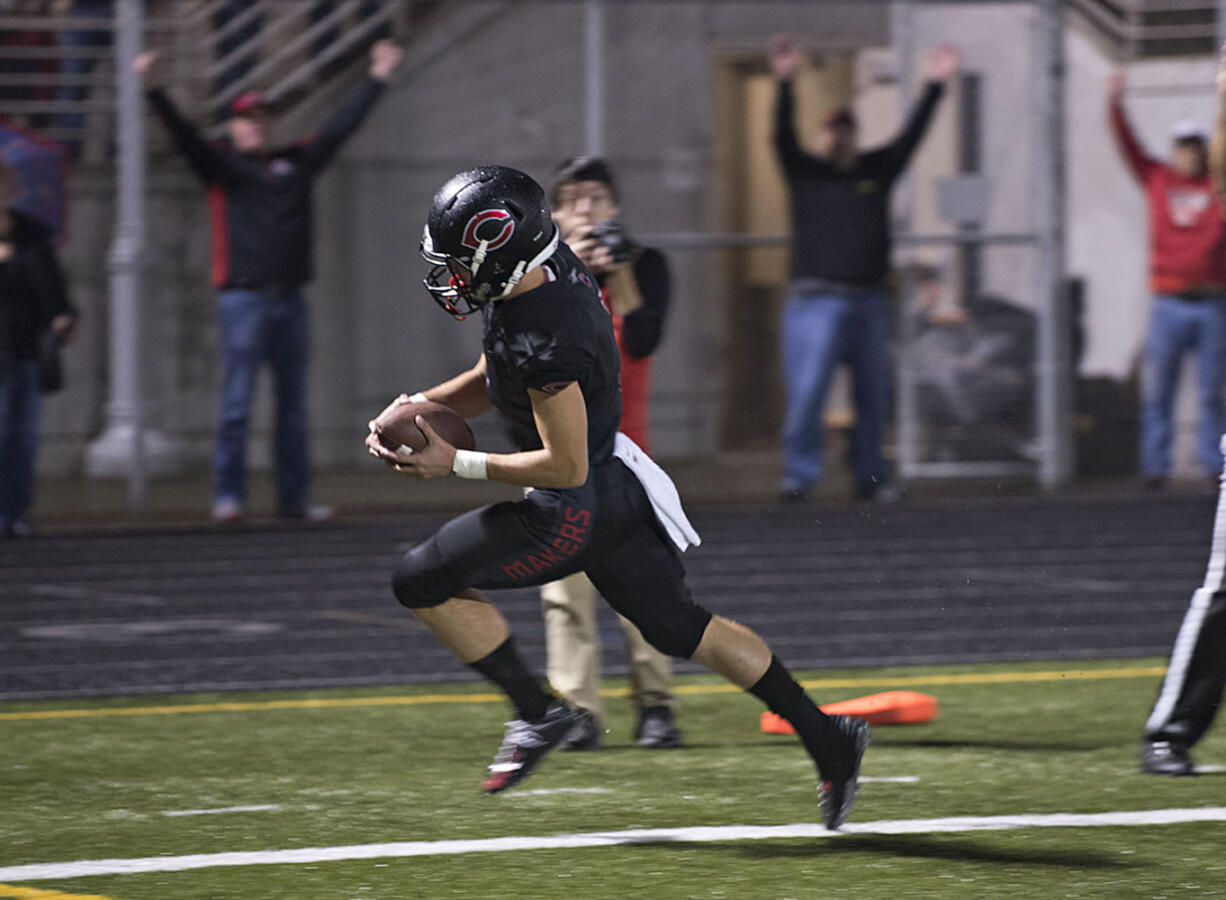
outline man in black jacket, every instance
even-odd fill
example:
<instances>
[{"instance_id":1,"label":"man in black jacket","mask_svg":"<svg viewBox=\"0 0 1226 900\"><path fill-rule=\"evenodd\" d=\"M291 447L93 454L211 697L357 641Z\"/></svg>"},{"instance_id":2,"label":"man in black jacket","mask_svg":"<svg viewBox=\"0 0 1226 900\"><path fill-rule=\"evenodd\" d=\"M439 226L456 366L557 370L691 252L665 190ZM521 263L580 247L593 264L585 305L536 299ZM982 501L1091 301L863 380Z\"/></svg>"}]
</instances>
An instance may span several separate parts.
<instances>
[{"instance_id":1,"label":"man in black jacket","mask_svg":"<svg viewBox=\"0 0 1226 900\"><path fill-rule=\"evenodd\" d=\"M958 51L947 47L934 51L926 62L927 87L898 138L881 148L863 152L858 146L856 118L850 108L837 109L825 119L815 154L802 149L795 132L792 79L803 58L786 36L775 36L769 47L771 69L779 83L773 141L789 187L793 225L791 280L783 327L783 361L788 396L782 439L784 459L781 499L805 500L822 474L822 412L836 365L845 361L852 370L856 411L853 451L857 497L871 500L887 477L880 447L888 397L890 308L885 284L890 266L890 192L926 131L948 79L956 72L960 61Z\"/></svg>"},{"instance_id":2,"label":"man in black jacket","mask_svg":"<svg viewBox=\"0 0 1226 900\"><path fill-rule=\"evenodd\" d=\"M402 50L391 41L379 41L372 47L369 76L314 136L281 148L268 143L273 111L267 97L251 91L233 101L228 142L209 144L156 84L156 52L141 53L132 65L145 81L151 106L165 124L186 161L207 185L213 225L212 281L218 290L223 377L220 422L214 455L214 520L226 522L241 519L246 490L245 449L251 401L260 367L266 361L272 365L276 384L275 466L278 515L291 518L327 518L331 510L309 504L310 471L307 444L306 382L310 332L302 286L311 279L312 186L317 175L361 124L401 60Z\"/></svg>"},{"instance_id":3,"label":"man in black jacket","mask_svg":"<svg viewBox=\"0 0 1226 900\"><path fill-rule=\"evenodd\" d=\"M0 538L23 538L32 534L27 516L33 500L34 470L44 383L40 350L47 338L66 343L75 328L77 313L69 301L64 277L56 257L50 231L37 221L11 208L16 189L16 177L12 170L0 164Z\"/></svg>"}]
</instances>

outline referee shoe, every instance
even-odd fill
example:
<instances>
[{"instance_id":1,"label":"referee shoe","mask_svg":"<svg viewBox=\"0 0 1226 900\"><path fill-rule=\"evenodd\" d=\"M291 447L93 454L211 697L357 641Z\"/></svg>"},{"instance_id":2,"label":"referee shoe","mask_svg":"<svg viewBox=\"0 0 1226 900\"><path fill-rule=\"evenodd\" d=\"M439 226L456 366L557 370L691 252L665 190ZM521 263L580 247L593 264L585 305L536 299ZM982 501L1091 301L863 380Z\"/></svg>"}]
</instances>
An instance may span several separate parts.
<instances>
[{"instance_id":1,"label":"referee shoe","mask_svg":"<svg viewBox=\"0 0 1226 900\"><path fill-rule=\"evenodd\" d=\"M1194 774L1194 768L1186 748L1180 744L1167 741L1144 741L1140 749L1140 769L1143 774L1177 776L1189 776Z\"/></svg>"},{"instance_id":2,"label":"referee shoe","mask_svg":"<svg viewBox=\"0 0 1226 900\"><path fill-rule=\"evenodd\" d=\"M840 742L840 746L821 773L823 780L818 789L825 827L829 830L836 830L845 823L855 802L858 785L858 775L862 758L871 740L870 728L864 720L848 716L833 716L831 723L833 733Z\"/></svg>"},{"instance_id":3,"label":"referee shoe","mask_svg":"<svg viewBox=\"0 0 1226 900\"><path fill-rule=\"evenodd\" d=\"M538 722L530 722L520 719L507 722L503 741L481 786L483 792L494 795L521 782L529 776L543 757L566 738L578 720L580 713L561 700L555 700L549 704L544 718Z\"/></svg>"}]
</instances>

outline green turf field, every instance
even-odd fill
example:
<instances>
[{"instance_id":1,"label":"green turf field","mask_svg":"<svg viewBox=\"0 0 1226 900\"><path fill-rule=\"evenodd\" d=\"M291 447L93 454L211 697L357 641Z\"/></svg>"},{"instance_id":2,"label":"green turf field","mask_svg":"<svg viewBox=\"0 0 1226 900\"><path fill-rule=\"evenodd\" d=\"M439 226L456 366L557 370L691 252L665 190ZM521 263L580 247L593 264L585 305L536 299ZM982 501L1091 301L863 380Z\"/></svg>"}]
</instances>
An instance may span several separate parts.
<instances>
[{"instance_id":1,"label":"green turf field","mask_svg":"<svg viewBox=\"0 0 1226 900\"><path fill-rule=\"evenodd\" d=\"M378 844L733 825L770 826L820 822L812 769L795 739L758 733L759 703L710 679L682 679L681 719L689 747L676 752L634 749L626 700L610 699L608 749L594 754L554 754L523 787L496 798L481 797L476 786L499 740L505 709L478 685L0 705L0 871L27 864ZM86 896L129 900L497 898L1124 897L1226 897L1226 822L1176 824L929 833L913 822L913 833L682 842L661 837L633 845L473 852L364 858L27 880L0 878L0 899L45 900ZM1046 663L809 673L815 695L824 702L901 686L937 695L942 713L931 725L879 727L865 761L864 776L914 780L866 782L852 820L857 826L892 820L1226 807L1226 726L1221 723L1196 750L1197 764L1224 768L1192 779L1159 779L1135 773L1135 742L1156 690L1161 659L1066 664Z\"/></svg>"}]
</instances>

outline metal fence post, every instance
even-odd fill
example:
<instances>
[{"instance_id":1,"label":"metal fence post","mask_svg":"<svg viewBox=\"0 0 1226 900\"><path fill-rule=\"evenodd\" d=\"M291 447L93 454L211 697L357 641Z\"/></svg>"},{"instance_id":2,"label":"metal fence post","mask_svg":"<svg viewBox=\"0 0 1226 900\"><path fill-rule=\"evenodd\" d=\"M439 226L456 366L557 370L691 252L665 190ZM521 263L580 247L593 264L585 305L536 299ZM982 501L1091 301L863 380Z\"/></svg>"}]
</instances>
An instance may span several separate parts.
<instances>
[{"instance_id":1,"label":"metal fence post","mask_svg":"<svg viewBox=\"0 0 1226 900\"><path fill-rule=\"evenodd\" d=\"M90 475L127 476L129 480L128 504L135 510L144 505L149 469L166 469L171 450L165 438L148 432L145 421L146 401L144 396L141 293L145 256L145 195L146 149L143 86L130 63L144 48L144 0L117 0L115 7L115 69L117 89L117 129L116 223L108 263L110 279L109 392L105 430L87 449L86 466Z\"/></svg>"},{"instance_id":2,"label":"metal fence post","mask_svg":"<svg viewBox=\"0 0 1226 900\"><path fill-rule=\"evenodd\" d=\"M585 33L585 154L589 156L602 156L605 152L605 80L604 63L605 31L604 0L586 0Z\"/></svg>"},{"instance_id":3,"label":"metal fence post","mask_svg":"<svg viewBox=\"0 0 1226 900\"><path fill-rule=\"evenodd\" d=\"M1037 125L1035 190L1038 251L1036 286L1038 303L1037 356L1038 399L1037 406L1041 485L1049 490L1069 482L1073 472L1071 339L1064 283L1064 231L1065 207L1063 140L1064 45L1062 0L1039 0L1036 4L1035 108Z\"/></svg>"}]
</instances>

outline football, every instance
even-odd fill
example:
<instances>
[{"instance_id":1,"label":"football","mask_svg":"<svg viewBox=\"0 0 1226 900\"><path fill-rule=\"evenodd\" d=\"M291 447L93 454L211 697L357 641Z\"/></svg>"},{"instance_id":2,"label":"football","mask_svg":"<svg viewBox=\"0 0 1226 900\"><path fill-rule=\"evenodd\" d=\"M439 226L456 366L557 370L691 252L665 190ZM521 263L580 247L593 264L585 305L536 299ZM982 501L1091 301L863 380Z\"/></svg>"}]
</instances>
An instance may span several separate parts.
<instances>
[{"instance_id":1,"label":"football","mask_svg":"<svg viewBox=\"0 0 1226 900\"><path fill-rule=\"evenodd\" d=\"M432 428L446 441L458 449L475 450L475 441L471 430L465 421L448 407L435 401L399 404L376 420L375 431L381 444L394 451L403 446L417 452L426 446L426 437L415 422L416 415L423 416Z\"/></svg>"}]
</instances>

